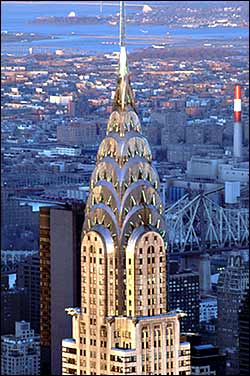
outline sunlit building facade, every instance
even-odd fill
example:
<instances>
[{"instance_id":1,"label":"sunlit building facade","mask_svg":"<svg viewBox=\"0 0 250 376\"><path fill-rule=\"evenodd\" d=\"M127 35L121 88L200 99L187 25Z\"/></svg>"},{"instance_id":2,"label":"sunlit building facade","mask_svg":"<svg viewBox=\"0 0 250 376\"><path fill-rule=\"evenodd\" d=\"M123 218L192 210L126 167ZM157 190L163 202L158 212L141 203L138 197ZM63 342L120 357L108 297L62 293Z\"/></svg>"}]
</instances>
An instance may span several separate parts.
<instances>
[{"instance_id":1,"label":"sunlit building facade","mask_svg":"<svg viewBox=\"0 0 250 376\"><path fill-rule=\"evenodd\" d=\"M97 163L92 175L90 185L90 192L86 206L85 219L83 227L81 253L81 308L67 308L68 314L72 315L72 338L62 340L62 372L65 376L69 374L86 375L137 375L159 374L166 375L190 375L190 344L186 342L180 343L180 320L182 313L168 312L167 301L167 273L166 228L163 213L163 206L160 195L160 184L158 175L152 163L152 156L148 142L141 132L141 126L136 110L128 72L127 57L124 41L124 19L123 2L121 2L121 45L118 82L113 104L113 109L107 125L107 135L100 145L97 158Z\"/></svg>"}]
</instances>

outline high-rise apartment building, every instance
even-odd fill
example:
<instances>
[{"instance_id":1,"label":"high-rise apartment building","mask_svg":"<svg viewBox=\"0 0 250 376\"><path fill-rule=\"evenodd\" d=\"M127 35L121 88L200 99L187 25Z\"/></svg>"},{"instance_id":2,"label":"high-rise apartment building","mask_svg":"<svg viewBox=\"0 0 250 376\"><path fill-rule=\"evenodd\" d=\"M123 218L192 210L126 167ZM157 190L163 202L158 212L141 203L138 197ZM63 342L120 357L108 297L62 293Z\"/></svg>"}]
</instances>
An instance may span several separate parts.
<instances>
[{"instance_id":1,"label":"high-rise apartment building","mask_svg":"<svg viewBox=\"0 0 250 376\"><path fill-rule=\"evenodd\" d=\"M15 322L15 335L1 335L1 375L40 375L40 341L39 336L35 335L34 330L30 328L30 323L25 321Z\"/></svg>"},{"instance_id":2,"label":"high-rise apartment building","mask_svg":"<svg viewBox=\"0 0 250 376\"><path fill-rule=\"evenodd\" d=\"M170 144L174 144L183 143L185 139L185 127L187 119L186 113L184 111L166 110L158 110L160 111L153 112L150 117L150 122L147 130L147 134L150 141L153 145L160 145L165 148Z\"/></svg>"},{"instance_id":3,"label":"high-rise apartment building","mask_svg":"<svg viewBox=\"0 0 250 376\"><path fill-rule=\"evenodd\" d=\"M39 335L40 329L40 266L39 253L27 257L24 262L19 263L17 270L17 277L16 284L18 288L25 289L27 297L27 304L25 308L26 312L25 316L30 323L32 329L34 329L35 333Z\"/></svg>"},{"instance_id":4,"label":"high-rise apartment building","mask_svg":"<svg viewBox=\"0 0 250 376\"><path fill-rule=\"evenodd\" d=\"M221 273L219 277L217 286L218 308L218 330L217 328L218 343L219 349L227 354L227 374L239 374L239 318L238 314L243 294L249 283L249 267L248 263L244 262L240 254L236 252L233 252L228 261L228 266Z\"/></svg>"},{"instance_id":5,"label":"high-rise apartment building","mask_svg":"<svg viewBox=\"0 0 250 376\"><path fill-rule=\"evenodd\" d=\"M169 279L168 297L169 307L170 310L175 310L177 309L182 310L188 315L181 320L181 331L186 332L190 331L193 332L197 332L199 329L199 299L200 291L199 278L199 274L191 271L192 270L184 270L173 274L170 274Z\"/></svg>"},{"instance_id":6,"label":"high-rise apartment building","mask_svg":"<svg viewBox=\"0 0 250 376\"><path fill-rule=\"evenodd\" d=\"M106 138L102 142L99 148L96 166L91 177L89 197L87 201L82 235L81 256L81 308L68 308L68 312L72 317L73 337L62 341L62 374L89 375L146 375L150 374L167 375L190 375L190 343L180 343L180 320L183 314L174 312L169 313L167 305L167 262L165 236L166 232L158 175L152 163L152 156L148 142L141 132L141 126L136 110L128 72L127 55L124 43L124 5L121 1L120 19L121 45L118 82L114 98L113 109L108 122Z\"/></svg>"},{"instance_id":7,"label":"high-rise apartment building","mask_svg":"<svg viewBox=\"0 0 250 376\"><path fill-rule=\"evenodd\" d=\"M249 366L249 344L250 340L249 331L249 286L248 288L245 292L240 305L239 314L239 363L240 375L248 375L250 367Z\"/></svg>"},{"instance_id":8,"label":"high-rise apartment building","mask_svg":"<svg viewBox=\"0 0 250 376\"><path fill-rule=\"evenodd\" d=\"M81 233L84 217L85 204L63 204L59 206L46 207L40 208L40 289L41 293L40 300L40 325L41 347L41 374L61 375L61 340L66 336L71 336L71 319L65 315L65 307L70 305L75 306L80 306L80 257Z\"/></svg>"},{"instance_id":9,"label":"high-rise apartment building","mask_svg":"<svg viewBox=\"0 0 250 376\"><path fill-rule=\"evenodd\" d=\"M28 301L28 297L27 290L23 288L18 288L14 286L10 288L1 291L1 334L15 334L15 322L22 320L28 320L28 313L27 309Z\"/></svg>"}]
</instances>

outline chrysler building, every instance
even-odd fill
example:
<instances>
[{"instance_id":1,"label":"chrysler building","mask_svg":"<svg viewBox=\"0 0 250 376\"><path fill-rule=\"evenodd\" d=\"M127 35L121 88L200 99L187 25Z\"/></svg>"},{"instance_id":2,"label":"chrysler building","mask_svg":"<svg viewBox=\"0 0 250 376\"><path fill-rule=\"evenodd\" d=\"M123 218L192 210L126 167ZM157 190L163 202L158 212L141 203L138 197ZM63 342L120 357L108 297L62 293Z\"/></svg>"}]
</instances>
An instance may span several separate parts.
<instances>
[{"instance_id":1,"label":"chrysler building","mask_svg":"<svg viewBox=\"0 0 250 376\"><path fill-rule=\"evenodd\" d=\"M180 319L184 313L168 312L167 301L167 260L166 227L164 216L164 209L160 195L160 184L157 172L152 164L152 154L147 140L142 134L140 121L138 117L130 81L125 40L125 25L124 2L120 1L120 53L117 86L114 98L112 112L108 120L106 136L99 147L96 166L91 176L90 191L86 206L85 219L82 232L81 257L81 308L66 308L67 313L72 316L72 338L62 340L62 375L190 375L190 344L180 342Z\"/></svg>"}]
</instances>

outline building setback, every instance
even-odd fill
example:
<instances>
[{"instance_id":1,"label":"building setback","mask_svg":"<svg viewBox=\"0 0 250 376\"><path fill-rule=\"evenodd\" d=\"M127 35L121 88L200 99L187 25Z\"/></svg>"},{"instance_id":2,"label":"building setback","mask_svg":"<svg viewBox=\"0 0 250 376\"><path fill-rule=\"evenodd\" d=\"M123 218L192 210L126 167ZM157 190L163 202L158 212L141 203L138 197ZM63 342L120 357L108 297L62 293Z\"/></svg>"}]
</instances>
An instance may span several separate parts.
<instances>
[{"instance_id":1,"label":"building setback","mask_svg":"<svg viewBox=\"0 0 250 376\"><path fill-rule=\"evenodd\" d=\"M41 374L47 375L48 374L56 375L61 374L61 340L66 336L71 336L71 323L65 312L65 307L70 305L75 306L80 306L80 249L81 233L84 216L84 204L63 204L59 207L44 207L40 209L40 286L41 290L40 317L41 353Z\"/></svg>"}]
</instances>

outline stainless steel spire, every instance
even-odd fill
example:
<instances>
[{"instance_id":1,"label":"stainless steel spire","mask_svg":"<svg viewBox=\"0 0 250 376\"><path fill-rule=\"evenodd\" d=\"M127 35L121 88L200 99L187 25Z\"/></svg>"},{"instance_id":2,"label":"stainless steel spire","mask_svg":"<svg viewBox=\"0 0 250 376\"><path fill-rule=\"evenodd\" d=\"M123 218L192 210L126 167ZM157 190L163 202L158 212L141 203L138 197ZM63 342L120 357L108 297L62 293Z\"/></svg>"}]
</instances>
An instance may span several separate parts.
<instances>
[{"instance_id":1,"label":"stainless steel spire","mask_svg":"<svg viewBox=\"0 0 250 376\"><path fill-rule=\"evenodd\" d=\"M136 111L128 72L125 39L124 2L121 0L120 25L120 55L119 72L113 106L107 125L107 134L100 144L97 156L97 162L90 181L90 191L86 204L85 217L82 232L81 257L81 312L72 309L68 312L73 316L73 340L64 340L62 350L63 358L63 374L77 373L103 375L126 373L131 375L152 374L186 373L178 368L180 363L178 356L184 349L179 344L180 330L178 321L181 314L167 314L167 262L165 242L166 227L163 204L161 198L159 177L152 162L152 154L147 140L142 134L140 121ZM165 355L171 343L177 355L171 358L172 362L168 362ZM158 358L157 363L150 361L152 352ZM147 346L149 335L154 346ZM191 362L188 357L182 362L186 365ZM123 363L117 363L119 356ZM68 356L73 353L74 359ZM191 349L186 346L185 351Z\"/></svg>"},{"instance_id":2,"label":"stainless steel spire","mask_svg":"<svg viewBox=\"0 0 250 376\"><path fill-rule=\"evenodd\" d=\"M119 61L118 78L118 82L115 94L113 105L113 109L119 109L123 112L131 108L136 111L135 107L134 98L130 83L128 65L126 48L125 43L125 6L124 1L120 1L120 54Z\"/></svg>"},{"instance_id":3,"label":"stainless steel spire","mask_svg":"<svg viewBox=\"0 0 250 376\"><path fill-rule=\"evenodd\" d=\"M120 1L120 53L119 70L119 74L121 77L125 77L128 73L127 56L126 48L125 43L125 6L124 1Z\"/></svg>"},{"instance_id":4,"label":"stainless steel spire","mask_svg":"<svg viewBox=\"0 0 250 376\"><path fill-rule=\"evenodd\" d=\"M120 46L125 46L125 6L124 1L120 1Z\"/></svg>"}]
</instances>

